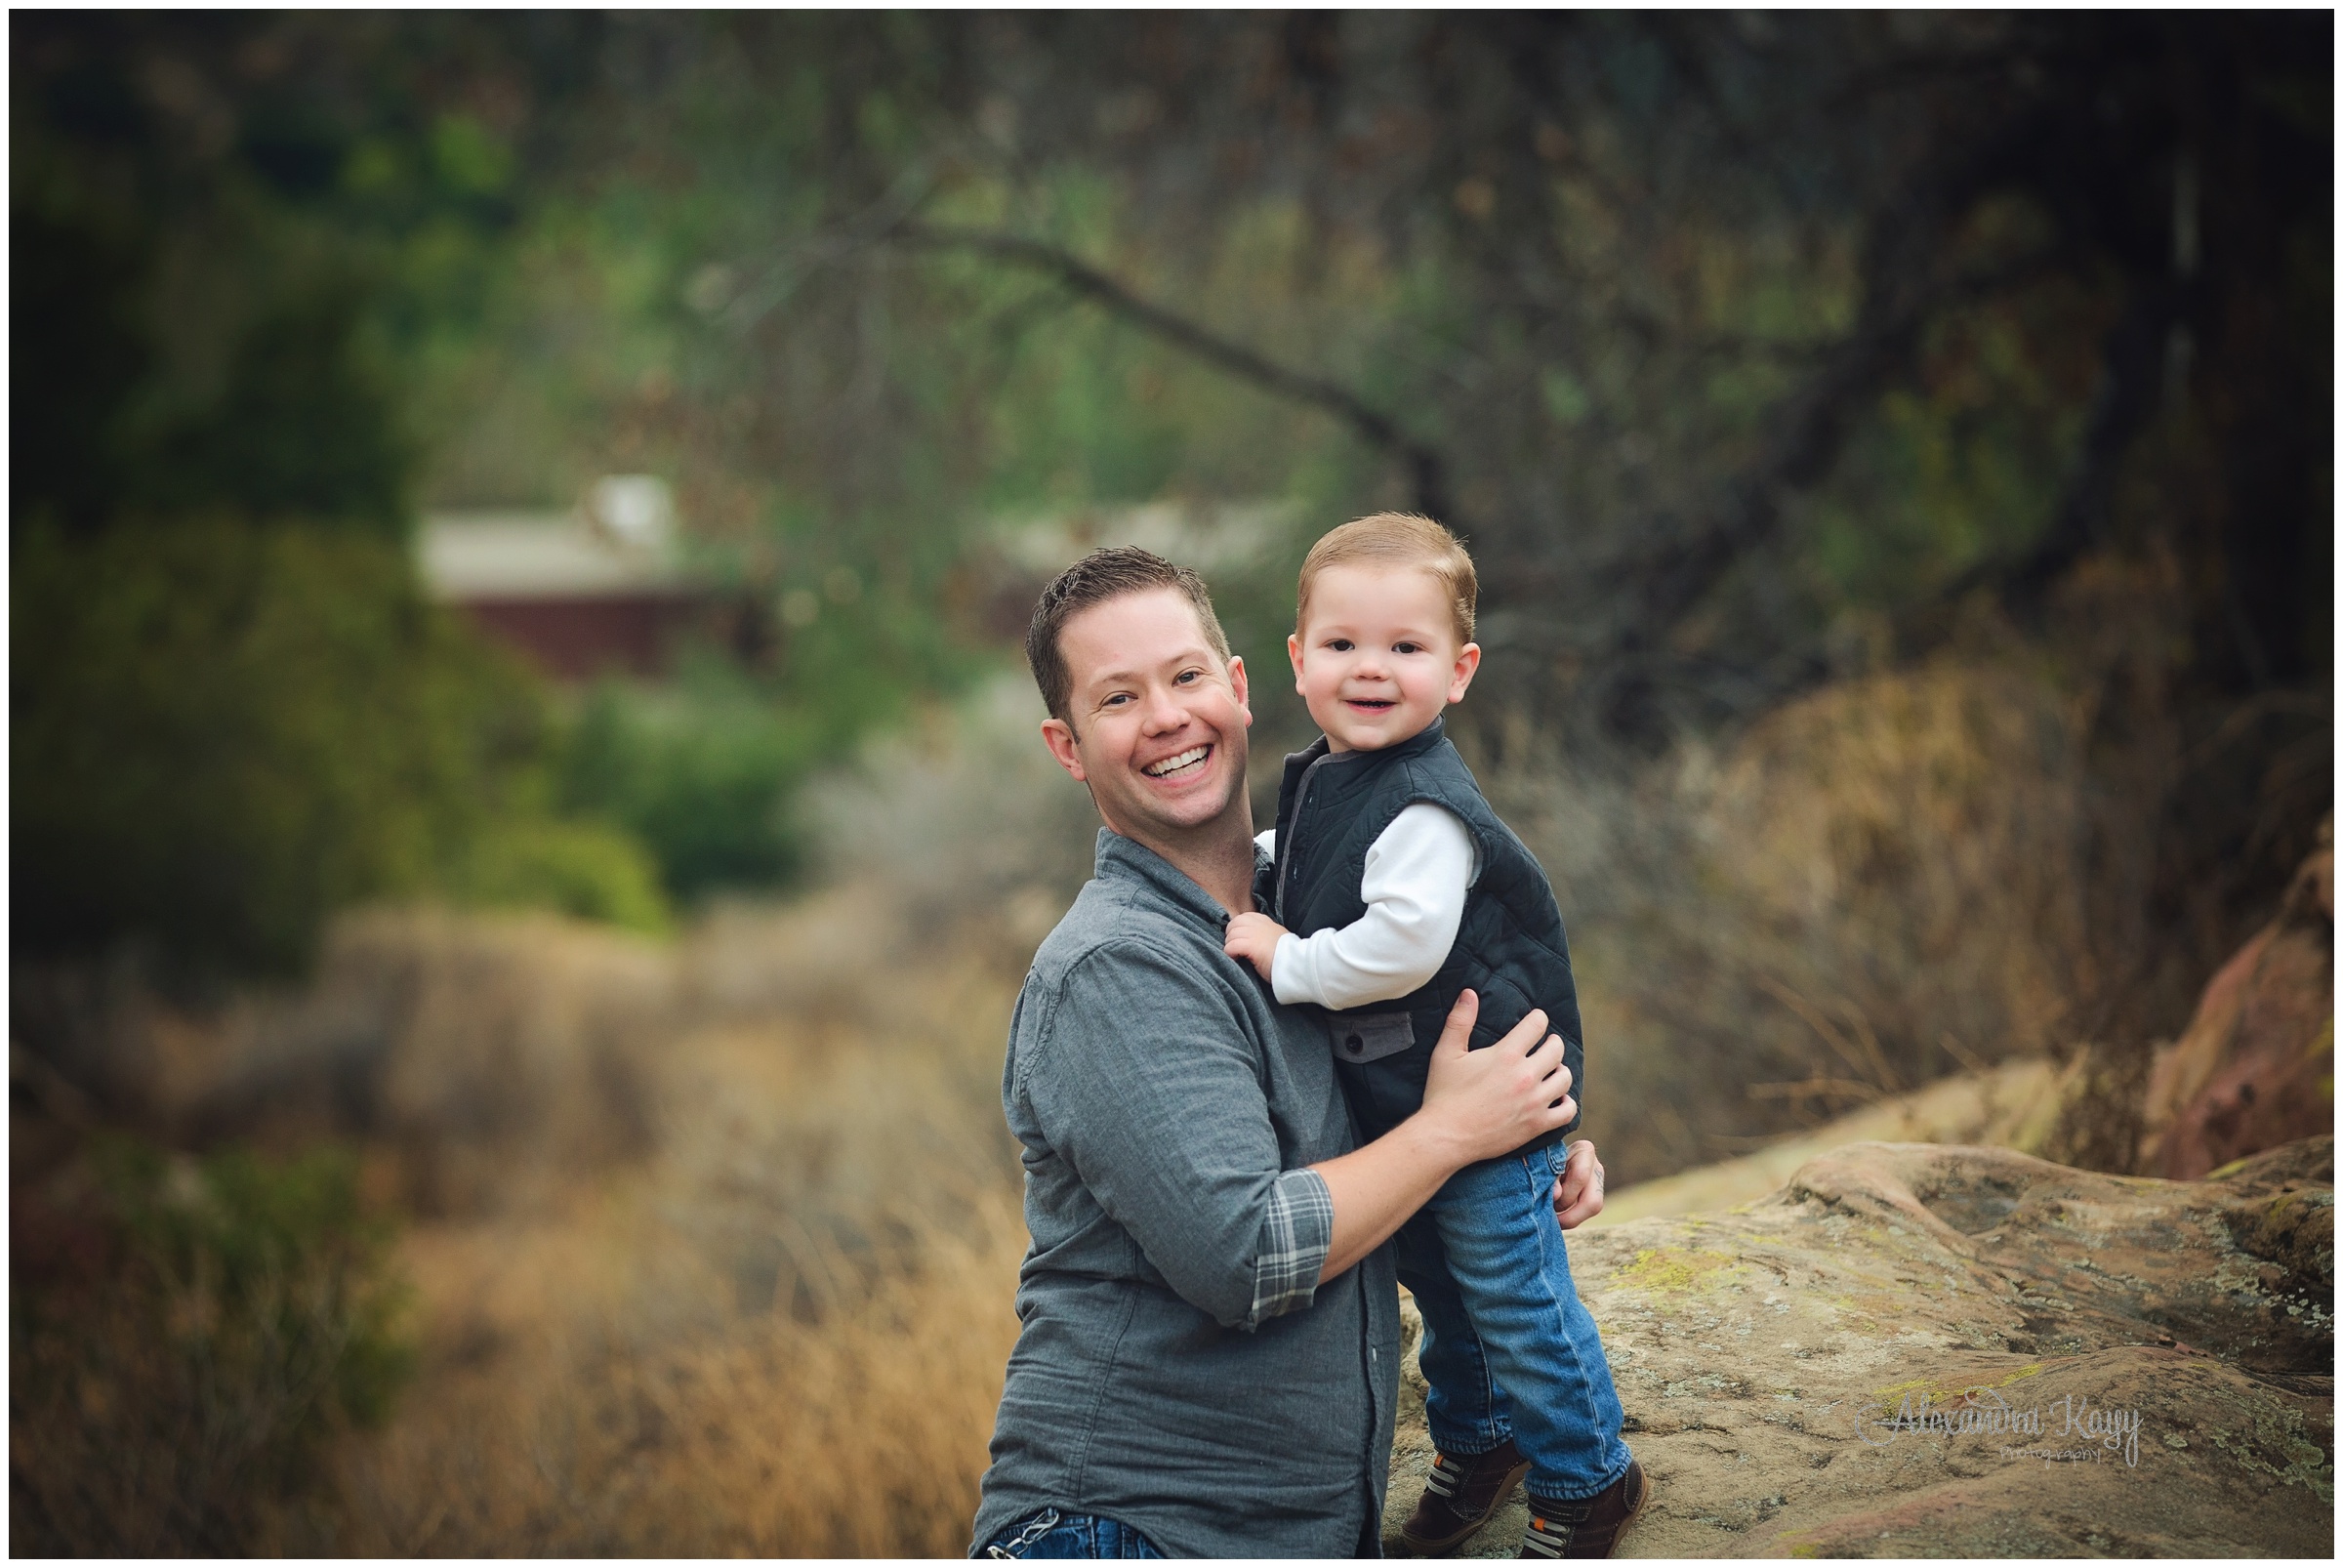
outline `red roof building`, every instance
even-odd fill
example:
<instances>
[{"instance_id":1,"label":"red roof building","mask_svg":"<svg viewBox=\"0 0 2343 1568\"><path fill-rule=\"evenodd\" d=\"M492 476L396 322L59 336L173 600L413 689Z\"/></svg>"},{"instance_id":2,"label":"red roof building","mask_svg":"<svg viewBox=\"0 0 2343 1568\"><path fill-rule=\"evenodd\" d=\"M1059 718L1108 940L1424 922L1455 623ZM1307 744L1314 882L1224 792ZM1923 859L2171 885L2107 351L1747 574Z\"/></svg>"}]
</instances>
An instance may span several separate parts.
<instances>
[{"instance_id":1,"label":"red roof building","mask_svg":"<svg viewBox=\"0 0 2343 1568\"><path fill-rule=\"evenodd\" d=\"M422 575L432 596L464 611L490 636L521 651L553 677L584 681L606 673L652 677L665 673L676 638L698 622L711 599L705 584L695 580L678 559L673 506L664 482L647 476L626 475L598 479L578 508L565 512L510 510L451 511L426 516L419 538Z\"/></svg>"}]
</instances>

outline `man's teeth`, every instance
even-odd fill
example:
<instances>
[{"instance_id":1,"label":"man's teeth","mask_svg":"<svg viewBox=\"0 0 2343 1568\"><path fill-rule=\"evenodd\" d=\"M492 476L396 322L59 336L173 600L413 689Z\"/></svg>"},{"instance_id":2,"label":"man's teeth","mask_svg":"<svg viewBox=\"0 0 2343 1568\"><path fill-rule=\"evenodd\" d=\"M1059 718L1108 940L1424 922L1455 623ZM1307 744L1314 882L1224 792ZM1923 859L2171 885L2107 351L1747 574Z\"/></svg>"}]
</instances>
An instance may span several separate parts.
<instances>
[{"instance_id":1,"label":"man's teeth","mask_svg":"<svg viewBox=\"0 0 2343 1568\"><path fill-rule=\"evenodd\" d=\"M1146 775L1161 778L1187 769L1202 763L1209 754L1210 746L1199 746L1150 765L1143 769Z\"/></svg>"}]
</instances>

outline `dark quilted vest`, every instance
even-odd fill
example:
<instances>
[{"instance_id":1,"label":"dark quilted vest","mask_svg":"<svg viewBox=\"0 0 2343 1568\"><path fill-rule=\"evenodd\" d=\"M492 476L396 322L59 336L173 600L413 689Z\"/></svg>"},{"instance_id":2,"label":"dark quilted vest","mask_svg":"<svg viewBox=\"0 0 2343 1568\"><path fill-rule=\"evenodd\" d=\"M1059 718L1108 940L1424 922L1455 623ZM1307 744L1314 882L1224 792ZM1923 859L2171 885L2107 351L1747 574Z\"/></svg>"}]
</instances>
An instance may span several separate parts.
<instances>
[{"instance_id":1,"label":"dark quilted vest","mask_svg":"<svg viewBox=\"0 0 2343 1568\"><path fill-rule=\"evenodd\" d=\"M1482 1001L1470 1045L1480 1050L1510 1030L1533 1007L1543 1008L1562 1042L1583 1116L1583 1030L1563 925L1550 886L1534 856L1488 805L1471 774L1437 722L1401 745L1375 752L1331 753L1325 738L1287 758L1278 805L1275 868L1261 873L1255 900L1287 928L1302 935L1354 923L1367 912L1360 891L1367 850L1404 808L1419 802L1437 803L1470 829L1482 866L1467 898L1460 928L1444 966L1425 986L1402 998L1346 1011L1322 1010L1363 1136L1379 1135L1419 1103L1432 1047L1459 991L1473 988ZM1528 1146L1545 1147L1578 1126L1577 1121Z\"/></svg>"}]
</instances>

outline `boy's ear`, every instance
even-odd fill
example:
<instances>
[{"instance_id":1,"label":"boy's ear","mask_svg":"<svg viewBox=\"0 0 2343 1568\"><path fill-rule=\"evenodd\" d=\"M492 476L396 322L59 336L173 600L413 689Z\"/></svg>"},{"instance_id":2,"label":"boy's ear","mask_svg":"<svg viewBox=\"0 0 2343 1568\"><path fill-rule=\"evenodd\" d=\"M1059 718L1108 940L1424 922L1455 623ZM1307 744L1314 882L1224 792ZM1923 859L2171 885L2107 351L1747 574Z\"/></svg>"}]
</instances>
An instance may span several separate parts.
<instances>
[{"instance_id":1,"label":"boy's ear","mask_svg":"<svg viewBox=\"0 0 2343 1568\"><path fill-rule=\"evenodd\" d=\"M1455 665L1446 701L1453 704L1461 700L1477 670L1482 655L1477 643L1468 642L1460 649Z\"/></svg>"},{"instance_id":2,"label":"boy's ear","mask_svg":"<svg viewBox=\"0 0 2343 1568\"><path fill-rule=\"evenodd\" d=\"M1297 692L1300 688L1303 664L1303 653L1298 632L1289 635L1287 641L1287 649L1295 680Z\"/></svg>"},{"instance_id":3,"label":"boy's ear","mask_svg":"<svg viewBox=\"0 0 2343 1568\"><path fill-rule=\"evenodd\" d=\"M1053 717L1041 722L1041 734L1053 759L1077 781L1087 783L1087 774L1083 764L1075 732L1067 722Z\"/></svg>"}]
</instances>

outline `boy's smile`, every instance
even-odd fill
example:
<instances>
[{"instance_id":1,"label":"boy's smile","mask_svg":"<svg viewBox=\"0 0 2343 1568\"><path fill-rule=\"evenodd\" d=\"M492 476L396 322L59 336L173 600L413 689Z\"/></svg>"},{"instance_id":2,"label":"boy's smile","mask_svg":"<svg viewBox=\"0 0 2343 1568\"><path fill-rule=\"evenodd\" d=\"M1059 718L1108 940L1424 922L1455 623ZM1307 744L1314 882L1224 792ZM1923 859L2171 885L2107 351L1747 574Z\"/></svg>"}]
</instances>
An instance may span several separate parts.
<instances>
[{"instance_id":1,"label":"boy's smile","mask_svg":"<svg viewBox=\"0 0 2343 1568\"><path fill-rule=\"evenodd\" d=\"M1453 614L1439 579L1429 571L1407 565L1345 564L1324 568L1311 585L1306 623L1288 640L1297 690L1335 752L1377 750L1402 742L1426 729L1447 704L1461 699L1480 659L1477 643L1459 643Z\"/></svg>"}]
</instances>

